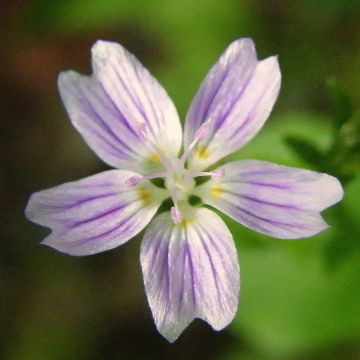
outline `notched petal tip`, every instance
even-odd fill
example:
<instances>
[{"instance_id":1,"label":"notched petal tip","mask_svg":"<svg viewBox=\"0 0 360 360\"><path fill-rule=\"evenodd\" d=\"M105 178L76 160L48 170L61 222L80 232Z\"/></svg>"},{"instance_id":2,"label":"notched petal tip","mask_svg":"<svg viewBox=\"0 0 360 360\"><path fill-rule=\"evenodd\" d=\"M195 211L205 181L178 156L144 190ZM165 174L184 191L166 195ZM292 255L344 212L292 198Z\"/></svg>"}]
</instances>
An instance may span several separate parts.
<instances>
[{"instance_id":1,"label":"notched petal tip","mask_svg":"<svg viewBox=\"0 0 360 360\"><path fill-rule=\"evenodd\" d=\"M155 218L146 231L141 247L141 262L146 293L157 329L169 342L175 341L189 324L196 318L204 320L215 330L220 330L227 326L233 319L236 313L240 288L240 277L239 266L236 249L231 234L219 216L207 209L193 209L194 213L189 222L185 222L183 226L177 226L173 224L168 213L164 213Z\"/></svg>"},{"instance_id":2,"label":"notched petal tip","mask_svg":"<svg viewBox=\"0 0 360 360\"><path fill-rule=\"evenodd\" d=\"M193 101L186 118L185 127L185 147L189 145L197 128L208 119L213 119L214 125L206 143L208 156L191 156L188 162L190 167L197 170L205 169L231 153L246 145L262 127L270 114L279 93L281 81L281 77L278 56L271 56L263 60L258 59L253 41L249 37L235 41L228 47L208 73Z\"/></svg>"},{"instance_id":3,"label":"notched petal tip","mask_svg":"<svg viewBox=\"0 0 360 360\"><path fill-rule=\"evenodd\" d=\"M116 42L101 40L97 40L94 44L91 49L92 59L92 65L94 73L97 73L104 66L105 66L117 56L123 56L125 52L130 56L134 56L129 54L126 49L120 44Z\"/></svg>"},{"instance_id":4,"label":"notched petal tip","mask_svg":"<svg viewBox=\"0 0 360 360\"><path fill-rule=\"evenodd\" d=\"M57 80L58 86L62 86L68 82L70 80L76 80L77 76L79 76L80 75L76 72L72 70L64 70L59 73L58 76Z\"/></svg>"},{"instance_id":5,"label":"notched petal tip","mask_svg":"<svg viewBox=\"0 0 360 360\"><path fill-rule=\"evenodd\" d=\"M94 76L101 84L100 88L107 100L108 107L113 111L110 112L120 119L119 123L124 126L124 130L116 134L125 147L131 146L129 136L136 135L139 143L136 147L140 149L140 153L144 160L154 148L166 150L171 155L177 154L180 150L182 138L181 126L175 106L164 89L134 55L118 43L100 40L95 43L92 48L92 65ZM142 128L138 129L136 124L140 124ZM107 124L107 116L103 121ZM146 132L142 125L146 124Z\"/></svg>"},{"instance_id":6,"label":"notched petal tip","mask_svg":"<svg viewBox=\"0 0 360 360\"><path fill-rule=\"evenodd\" d=\"M110 250L128 241L140 232L150 221L161 204L161 200L154 196L149 200L151 190L141 192L137 189L125 187L124 183L130 176L140 176L132 171L116 170L111 170L77 181L68 183L35 193L31 197L25 211L26 217L31 221L51 229L52 233L44 239L42 243L64 253L76 256L89 255Z\"/></svg>"},{"instance_id":7,"label":"notched petal tip","mask_svg":"<svg viewBox=\"0 0 360 360\"><path fill-rule=\"evenodd\" d=\"M110 47L121 47L121 45L116 42L105 40L98 39L93 45L91 49L92 54L100 55L105 53L104 52Z\"/></svg>"},{"instance_id":8,"label":"notched petal tip","mask_svg":"<svg viewBox=\"0 0 360 360\"><path fill-rule=\"evenodd\" d=\"M58 73L57 83L58 89L62 100L66 110L71 119L72 112L76 110L74 99L73 89L78 87L82 81L89 81L90 76L82 75L72 70L65 70Z\"/></svg>"},{"instance_id":9,"label":"notched petal tip","mask_svg":"<svg viewBox=\"0 0 360 360\"><path fill-rule=\"evenodd\" d=\"M46 191L47 190L43 190L34 193L30 195L30 196L25 209L24 212L25 217L30 221L39 225L45 226L46 227L50 229L51 225L46 222L43 218L43 214L48 210L44 204L44 196L43 196Z\"/></svg>"}]
</instances>

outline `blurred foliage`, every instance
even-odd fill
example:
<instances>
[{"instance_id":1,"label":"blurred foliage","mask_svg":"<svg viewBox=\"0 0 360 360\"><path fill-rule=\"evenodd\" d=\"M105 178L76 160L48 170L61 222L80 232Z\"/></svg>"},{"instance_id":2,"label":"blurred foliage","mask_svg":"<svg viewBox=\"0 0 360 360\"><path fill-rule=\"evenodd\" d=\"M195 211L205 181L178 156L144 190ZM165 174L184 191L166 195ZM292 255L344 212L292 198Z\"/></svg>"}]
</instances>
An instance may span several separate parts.
<instances>
[{"instance_id":1,"label":"blurred foliage","mask_svg":"<svg viewBox=\"0 0 360 360\"><path fill-rule=\"evenodd\" d=\"M347 0L292 1L228 0L170 1L120 0L37 0L25 1L1 2L3 33L1 67L0 118L5 119L3 133L5 176L1 194L6 225L0 255L0 357L7 360L108 359L203 359L281 360L320 359L348 360L360 358L360 245L360 142L359 119L360 87L360 2ZM207 70L231 41L244 35L254 38L260 58L278 52L283 76L282 90L273 114L260 134L249 145L228 159L255 158L292 166L325 171L340 178L345 186L345 200L324 214L332 228L315 237L299 241L279 241L252 232L226 218L238 246L242 275L242 291L237 318L227 330L217 333L201 322L195 321L174 345L170 345L157 334L145 299L138 257L141 235L118 250L85 258L72 258L37 245L47 231L25 221L22 213L30 192L107 169L89 150L67 121L56 92L56 78L59 71L68 68L90 73L89 48L99 38L120 41L146 65L167 89L183 117L191 100Z\"/></svg>"},{"instance_id":2,"label":"blurred foliage","mask_svg":"<svg viewBox=\"0 0 360 360\"><path fill-rule=\"evenodd\" d=\"M331 142L329 147L324 151L319 151L315 144L308 141L304 138L297 136L290 136L285 138L286 142L294 151L299 156L309 165L320 171L330 173L336 176L341 182L345 184L353 179L360 170L360 114L353 114L353 108L350 97L338 86L334 79L327 82L332 94L334 107L334 114L331 120L333 125Z\"/></svg>"},{"instance_id":3,"label":"blurred foliage","mask_svg":"<svg viewBox=\"0 0 360 360\"><path fill-rule=\"evenodd\" d=\"M242 274L242 291L240 312L233 326L234 330L246 337L253 348L253 352L267 359L296 358L296 353L307 359L327 358L329 343L339 346L330 351L339 352L338 358L334 355L331 359L348 359L343 354L342 346L347 347L352 341L356 342L360 333L360 314L357 308L360 298L360 287L359 206L360 182L354 179L345 190L345 197L342 203L327 211L325 216L332 226L331 230L320 234L312 238L299 241L281 241L269 238L244 229L233 221L228 221L228 225L239 241L239 251ZM325 163L312 161L308 163L308 157L298 153L299 148L295 147L298 158L293 158L294 148L286 141L281 144L283 139L300 138L305 144L316 144L319 153L325 153L332 143L333 129L330 122L307 114L287 114L286 119L286 126L275 126L265 128L261 134L242 151L231 158L245 158L252 154L256 154L256 158L284 163L294 166L312 167L321 170ZM240 353L235 356L229 355L228 359L235 359ZM269 152L268 147L272 144L276 144ZM336 238L337 245L335 250L333 242ZM278 125L281 119L273 119ZM307 131L311 125L311 132Z\"/></svg>"},{"instance_id":4,"label":"blurred foliage","mask_svg":"<svg viewBox=\"0 0 360 360\"><path fill-rule=\"evenodd\" d=\"M331 137L329 146L324 150L319 150L316 145L316 142L312 142L298 135L285 137L286 142L296 154L300 158L308 165L319 171L329 173L334 175L341 181L344 186L351 183L347 188L345 200L337 206L335 210L338 227L334 227L332 238L326 243L324 253L327 257L330 266L334 266L348 257L352 255L354 251L360 251L360 241L359 237L360 231L359 217L353 215L360 212L348 208L359 202L360 189L355 177L359 178L360 168L360 115L352 112L354 108L350 98L339 86L333 78L327 83L333 99L333 115L330 121L332 121Z\"/></svg>"}]
</instances>

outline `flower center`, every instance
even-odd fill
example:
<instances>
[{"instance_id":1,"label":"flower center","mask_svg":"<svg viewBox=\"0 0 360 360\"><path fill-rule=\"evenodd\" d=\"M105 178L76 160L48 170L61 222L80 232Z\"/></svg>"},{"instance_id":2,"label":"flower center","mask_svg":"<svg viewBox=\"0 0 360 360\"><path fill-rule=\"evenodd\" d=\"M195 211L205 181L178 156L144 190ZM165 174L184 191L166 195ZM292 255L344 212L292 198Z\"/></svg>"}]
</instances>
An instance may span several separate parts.
<instances>
[{"instance_id":1,"label":"flower center","mask_svg":"<svg viewBox=\"0 0 360 360\"><path fill-rule=\"evenodd\" d=\"M202 176L211 176L213 179L218 180L222 179L224 175L224 171L222 169L206 172L197 172L186 169L186 161L198 142L206 136L207 136L211 123L208 121L203 123L196 133L192 142L180 158L168 158L159 151L157 155L159 158L165 169L164 171L147 175L142 177L138 176L133 176L126 180L125 185L132 187L138 185L141 181L162 178L165 180L165 186L173 202L173 206L171 209L171 216L175 224L181 223L183 220L183 208L186 208L187 201L193 190L196 184L194 178ZM144 141L146 138L146 129L144 125L139 125L139 134Z\"/></svg>"},{"instance_id":2,"label":"flower center","mask_svg":"<svg viewBox=\"0 0 360 360\"><path fill-rule=\"evenodd\" d=\"M172 166L172 168L168 170L167 175L165 179L165 185L167 189L168 189L170 193L175 192L174 196L178 200L186 200L191 193L195 185L195 182L189 171L182 164L180 159L176 158L169 161Z\"/></svg>"}]
</instances>

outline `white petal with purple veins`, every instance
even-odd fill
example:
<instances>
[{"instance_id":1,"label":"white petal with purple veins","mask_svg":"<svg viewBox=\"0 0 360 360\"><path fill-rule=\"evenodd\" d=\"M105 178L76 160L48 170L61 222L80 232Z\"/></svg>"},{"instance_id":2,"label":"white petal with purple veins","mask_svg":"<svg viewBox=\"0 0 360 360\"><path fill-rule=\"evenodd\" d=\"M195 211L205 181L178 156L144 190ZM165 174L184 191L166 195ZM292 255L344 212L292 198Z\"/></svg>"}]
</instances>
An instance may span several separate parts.
<instances>
[{"instance_id":1,"label":"white petal with purple veins","mask_svg":"<svg viewBox=\"0 0 360 360\"><path fill-rule=\"evenodd\" d=\"M185 135L184 139L185 147L190 144L197 130L203 122L208 121L212 122L212 128L207 137L199 142L189 162L192 169L204 169L225 156L237 150L253 138L263 125L269 115L276 100L280 87L281 76L277 57L270 57L261 61L257 60L254 44L251 39L241 39L231 44L210 71L201 86L189 110L185 124Z\"/></svg>"},{"instance_id":2,"label":"white petal with purple veins","mask_svg":"<svg viewBox=\"0 0 360 360\"><path fill-rule=\"evenodd\" d=\"M171 342L175 340L194 318L200 318L206 321L216 330L222 329L230 323L235 315L237 307L240 286L239 267L236 249L231 234L220 217L210 210L204 208L191 210L191 215L185 218L184 222L180 224L173 224L169 213L161 214L152 221L145 233L141 248L141 262L146 292L156 325L160 333Z\"/></svg>"},{"instance_id":3,"label":"white petal with purple veins","mask_svg":"<svg viewBox=\"0 0 360 360\"><path fill-rule=\"evenodd\" d=\"M160 151L169 156L176 156L180 150L182 141L182 135L180 122L175 107L166 92L153 76L149 73L135 57L119 44L105 41L97 41L92 49L93 58L92 59L94 74L100 81L106 93L122 114L129 126L133 131L137 132L147 145L155 147Z\"/></svg>"},{"instance_id":4,"label":"white petal with purple veins","mask_svg":"<svg viewBox=\"0 0 360 360\"><path fill-rule=\"evenodd\" d=\"M127 120L119 109L113 102L100 83L97 79L93 77L83 76L72 71L66 71L59 74L58 84L60 93L65 107L74 126L82 135L88 144L101 159L113 167L130 169L139 172L144 173L145 162L151 158L152 153L137 136L130 126Z\"/></svg>"},{"instance_id":5,"label":"white petal with purple veins","mask_svg":"<svg viewBox=\"0 0 360 360\"><path fill-rule=\"evenodd\" d=\"M125 182L128 178L137 174L129 171L111 170L77 181L68 183L35 193L31 196L25 212L28 219L41 225L51 228L52 233L42 242L62 252L77 256L93 254L114 248L129 240L141 231L149 222L154 215L164 198L163 192L148 182L133 188L126 187Z\"/></svg>"},{"instance_id":6,"label":"white petal with purple veins","mask_svg":"<svg viewBox=\"0 0 360 360\"><path fill-rule=\"evenodd\" d=\"M199 187L197 193L205 203L215 207L242 224L261 233L283 239L294 239L312 236L327 228L327 224L319 212L340 201L343 195L343 191L340 183L336 178L326 174L307 170L292 168L255 160L244 160L230 163L220 167L224 171L225 175L223 179L219 181L210 180Z\"/></svg>"}]
</instances>

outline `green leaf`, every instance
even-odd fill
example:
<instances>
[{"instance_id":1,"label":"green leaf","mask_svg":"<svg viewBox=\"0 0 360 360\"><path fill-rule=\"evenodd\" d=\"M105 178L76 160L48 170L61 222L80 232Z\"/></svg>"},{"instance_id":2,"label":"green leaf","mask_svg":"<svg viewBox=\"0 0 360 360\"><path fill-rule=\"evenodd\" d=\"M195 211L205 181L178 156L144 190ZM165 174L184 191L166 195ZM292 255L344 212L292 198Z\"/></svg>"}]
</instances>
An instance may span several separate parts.
<instances>
[{"instance_id":1,"label":"green leaf","mask_svg":"<svg viewBox=\"0 0 360 360\"><path fill-rule=\"evenodd\" d=\"M360 173L347 187L345 192L345 196L342 202L332 210L330 215L332 215L330 221L335 224L333 230L333 236L325 245L325 255L328 266L333 270L335 270L356 252L360 254L360 241L359 237L360 231L360 203L358 200L358 196L360 192Z\"/></svg>"},{"instance_id":2,"label":"green leaf","mask_svg":"<svg viewBox=\"0 0 360 360\"><path fill-rule=\"evenodd\" d=\"M318 167L323 163L324 159L324 155L315 145L304 139L294 136L288 136L284 138L286 143L298 156L307 163L313 166Z\"/></svg>"},{"instance_id":3,"label":"green leaf","mask_svg":"<svg viewBox=\"0 0 360 360\"><path fill-rule=\"evenodd\" d=\"M332 95L334 107L334 120L336 128L338 129L350 119L352 115L353 111L351 100L347 93L339 86L336 80L333 78L329 80L328 79L327 83Z\"/></svg>"},{"instance_id":4,"label":"green leaf","mask_svg":"<svg viewBox=\"0 0 360 360\"><path fill-rule=\"evenodd\" d=\"M249 343L261 353L275 359L289 359L298 354L303 354L309 351L315 351L331 344L338 344L360 335L360 309L358 305L360 298L359 275L360 267L359 256L350 257L341 269L330 274L324 267L322 258L316 249L316 242L320 241L319 237L297 242L281 242L278 247L260 248L253 249L242 247L239 251L241 263L242 279L243 288L237 317L231 329L242 338L246 336ZM297 247L303 248L305 242L308 246L307 257L296 258L285 248L292 247L295 252Z\"/></svg>"}]
</instances>

